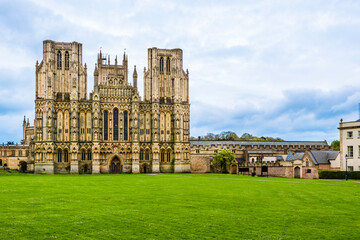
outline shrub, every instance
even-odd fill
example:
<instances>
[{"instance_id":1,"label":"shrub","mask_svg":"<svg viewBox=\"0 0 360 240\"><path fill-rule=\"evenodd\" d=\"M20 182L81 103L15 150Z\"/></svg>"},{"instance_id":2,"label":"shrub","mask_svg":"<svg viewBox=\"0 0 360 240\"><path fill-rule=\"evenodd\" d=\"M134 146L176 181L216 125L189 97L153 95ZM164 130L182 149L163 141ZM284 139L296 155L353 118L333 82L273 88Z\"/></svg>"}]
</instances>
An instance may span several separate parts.
<instances>
[{"instance_id":1,"label":"shrub","mask_svg":"<svg viewBox=\"0 0 360 240\"><path fill-rule=\"evenodd\" d=\"M346 171L319 171L319 179L345 179L346 173ZM360 171L347 171L348 179L360 179Z\"/></svg>"}]
</instances>

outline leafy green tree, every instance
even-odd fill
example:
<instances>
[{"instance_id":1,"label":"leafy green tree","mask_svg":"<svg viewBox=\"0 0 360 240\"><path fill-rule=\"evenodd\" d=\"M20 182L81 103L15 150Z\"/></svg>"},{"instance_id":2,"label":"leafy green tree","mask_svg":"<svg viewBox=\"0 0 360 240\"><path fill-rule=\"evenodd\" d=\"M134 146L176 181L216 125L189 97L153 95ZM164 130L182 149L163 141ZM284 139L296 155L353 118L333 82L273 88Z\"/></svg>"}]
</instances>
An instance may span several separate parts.
<instances>
[{"instance_id":1,"label":"leafy green tree","mask_svg":"<svg viewBox=\"0 0 360 240\"><path fill-rule=\"evenodd\" d=\"M333 142L332 140L331 146L334 152L335 151L340 151L340 141L338 140L334 140Z\"/></svg>"},{"instance_id":2,"label":"leafy green tree","mask_svg":"<svg viewBox=\"0 0 360 240\"><path fill-rule=\"evenodd\" d=\"M226 173L228 168L233 160L234 160L235 156L234 152L233 152L229 150L222 150L218 153L214 153L213 163L214 167L221 171L222 173Z\"/></svg>"}]
</instances>

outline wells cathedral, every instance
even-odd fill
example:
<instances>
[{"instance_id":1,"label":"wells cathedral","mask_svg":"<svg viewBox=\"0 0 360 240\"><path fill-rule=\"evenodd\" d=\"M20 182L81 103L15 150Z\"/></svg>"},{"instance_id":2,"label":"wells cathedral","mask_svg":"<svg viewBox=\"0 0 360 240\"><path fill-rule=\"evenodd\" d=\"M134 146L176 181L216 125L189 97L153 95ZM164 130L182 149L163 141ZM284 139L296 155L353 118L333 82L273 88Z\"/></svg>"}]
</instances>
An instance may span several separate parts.
<instances>
[{"instance_id":1,"label":"wells cathedral","mask_svg":"<svg viewBox=\"0 0 360 240\"><path fill-rule=\"evenodd\" d=\"M265 142L243 141L189 141L190 131L189 73L183 69L183 54L181 49L164 49L152 48L148 49L148 66L144 70L144 94L142 99L139 94L137 70L134 66L131 84L128 75L128 58L126 54L120 59L115 58L113 63L108 55L98 54L94 72L94 87L88 98L87 89L87 66L82 64L82 44L75 42L68 43L45 40L43 44L43 58L40 63L36 62L35 75L35 112L34 127L24 117L23 126L23 139L20 144L0 146L0 168L12 169L39 174L160 173L214 172L212 161L214 154L223 149L234 151L235 158L229 169L230 173L262 174L284 177L316 178L319 169L340 169L339 153L332 150L326 141L299 141Z\"/></svg>"}]
</instances>

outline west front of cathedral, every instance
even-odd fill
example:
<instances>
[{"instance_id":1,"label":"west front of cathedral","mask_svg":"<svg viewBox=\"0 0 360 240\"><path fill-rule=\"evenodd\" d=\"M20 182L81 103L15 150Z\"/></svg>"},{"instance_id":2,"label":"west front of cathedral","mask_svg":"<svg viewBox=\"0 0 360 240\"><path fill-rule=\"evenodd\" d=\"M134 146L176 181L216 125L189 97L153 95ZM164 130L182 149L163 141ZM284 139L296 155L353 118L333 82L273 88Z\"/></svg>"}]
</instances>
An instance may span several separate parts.
<instances>
[{"instance_id":1,"label":"west front of cathedral","mask_svg":"<svg viewBox=\"0 0 360 240\"><path fill-rule=\"evenodd\" d=\"M82 64L82 44L75 42L68 43L45 40L43 44L43 59L36 67L35 120L34 153L34 173L58 173L129 173L190 172L190 153L189 130L190 107L189 100L189 72L183 70L182 49L164 49L152 48L148 49L148 69L144 68L144 99L140 98L137 86L137 72L134 66L132 85L128 80L128 58L125 53L120 63L116 57L112 64L109 56L103 56L100 50L94 72L94 88L87 99L87 67Z\"/></svg>"}]
</instances>

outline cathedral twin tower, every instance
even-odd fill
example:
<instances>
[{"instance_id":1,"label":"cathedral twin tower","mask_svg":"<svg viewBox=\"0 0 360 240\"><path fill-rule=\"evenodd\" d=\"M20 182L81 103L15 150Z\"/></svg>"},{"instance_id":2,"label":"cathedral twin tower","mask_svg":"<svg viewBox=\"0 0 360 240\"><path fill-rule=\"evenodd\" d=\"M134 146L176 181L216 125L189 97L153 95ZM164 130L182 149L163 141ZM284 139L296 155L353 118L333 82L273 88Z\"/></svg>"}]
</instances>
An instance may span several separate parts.
<instances>
[{"instance_id":1,"label":"cathedral twin tower","mask_svg":"<svg viewBox=\"0 0 360 240\"><path fill-rule=\"evenodd\" d=\"M43 42L43 59L40 64L36 64L35 130L34 152L35 166L35 173L70 173L74 174L83 173L129 173L190 172L189 115L190 110L189 97L189 74L183 70L182 55L182 49L174 49L170 50L153 48L148 49L148 68L144 70L144 100L140 98L137 87L137 73L135 67L133 74L133 84L128 84L128 59L124 53L121 65L116 58L114 64L110 64L110 57L99 53L94 72L94 90L87 99L87 67L82 65L82 44L75 42L70 43L56 42L47 40Z\"/></svg>"}]
</instances>

